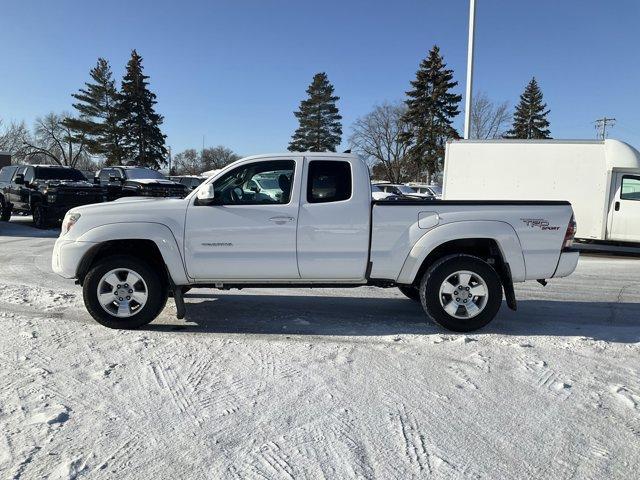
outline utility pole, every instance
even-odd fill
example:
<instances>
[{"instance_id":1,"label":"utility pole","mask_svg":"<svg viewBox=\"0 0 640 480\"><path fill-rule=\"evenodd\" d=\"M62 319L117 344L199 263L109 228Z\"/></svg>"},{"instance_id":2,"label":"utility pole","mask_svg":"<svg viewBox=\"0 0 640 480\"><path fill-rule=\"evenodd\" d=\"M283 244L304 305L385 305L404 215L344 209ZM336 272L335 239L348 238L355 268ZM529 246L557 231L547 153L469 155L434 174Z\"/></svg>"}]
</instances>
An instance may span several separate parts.
<instances>
[{"instance_id":1,"label":"utility pole","mask_svg":"<svg viewBox=\"0 0 640 480\"><path fill-rule=\"evenodd\" d=\"M596 128L599 132L597 136L603 140L606 138L607 125L614 126L616 119L614 118L607 118L605 115L602 119L597 119L594 123Z\"/></svg>"},{"instance_id":2,"label":"utility pole","mask_svg":"<svg viewBox=\"0 0 640 480\"><path fill-rule=\"evenodd\" d=\"M467 70L466 85L465 108L464 139L469 139L470 135L471 111L472 107L473 71L474 44L475 28L475 14L476 10L475 5L475 0L470 0L469 17L468 47Z\"/></svg>"}]
</instances>

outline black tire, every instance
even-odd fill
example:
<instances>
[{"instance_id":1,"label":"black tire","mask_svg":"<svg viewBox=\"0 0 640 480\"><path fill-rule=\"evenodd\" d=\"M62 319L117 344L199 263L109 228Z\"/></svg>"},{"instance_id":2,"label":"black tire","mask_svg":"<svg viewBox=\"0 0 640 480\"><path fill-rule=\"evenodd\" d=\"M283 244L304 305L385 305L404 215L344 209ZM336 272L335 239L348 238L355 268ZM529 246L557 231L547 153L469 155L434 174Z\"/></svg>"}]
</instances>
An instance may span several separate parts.
<instances>
[{"instance_id":1,"label":"black tire","mask_svg":"<svg viewBox=\"0 0 640 480\"><path fill-rule=\"evenodd\" d=\"M403 286L397 286L401 293L402 293L408 298L417 302L421 301L419 289L413 286L405 285Z\"/></svg>"},{"instance_id":2,"label":"black tire","mask_svg":"<svg viewBox=\"0 0 640 480\"><path fill-rule=\"evenodd\" d=\"M114 255L105 258L96 263L88 272L83 283L83 297L86 308L93 318L102 325L114 329L135 329L150 323L159 315L164 308L168 297L166 285L158 272L148 263L127 255ZM103 308L98 299L98 284L104 275L110 271L119 268L132 270L142 277L147 287L147 301L141 309L130 317L121 318L111 314Z\"/></svg>"},{"instance_id":3,"label":"black tire","mask_svg":"<svg viewBox=\"0 0 640 480\"><path fill-rule=\"evenodd\" d=\"M36 204L32 209L32 213L33 223L36 228L43 229L47 227L48 221L46 215L46 211L44 207L40 204Z\"/></svg>"},{"instance_id":4,"label":"black tire","mask_svg":"<svg viewBox=\"0 0 640 480\"><path fill-rule=\"evenodd\" d=\"M480 329L489 323L496 315L501 305L502 299L502 285L498 274L488 263L477 257L464 254L446 256L433 264L425 273L421 281L419 290L421 297L421 302L425 313L437 323L448 330L459 332L468 332ZM485 304L480 313L470 318L459 318L447 312L441 302L440 295L440 288L449 277L459 271L467 271L479 276L484 280L488 294ZM443 302L448 297L444 295ZM463 307L462 312L467 311Z\"/></svg>"},{"instance_id":5,"label":"black tire","mask_svg":"<svg viewBox=\"0 0 640 480\"><path fill-rule=\"evenodd\" d=\"M9 221L11 216L12 210L12 208L8 205L7 204L4 198L5 197L0 196L0 221Z\"/></svg>"}]
</instances>

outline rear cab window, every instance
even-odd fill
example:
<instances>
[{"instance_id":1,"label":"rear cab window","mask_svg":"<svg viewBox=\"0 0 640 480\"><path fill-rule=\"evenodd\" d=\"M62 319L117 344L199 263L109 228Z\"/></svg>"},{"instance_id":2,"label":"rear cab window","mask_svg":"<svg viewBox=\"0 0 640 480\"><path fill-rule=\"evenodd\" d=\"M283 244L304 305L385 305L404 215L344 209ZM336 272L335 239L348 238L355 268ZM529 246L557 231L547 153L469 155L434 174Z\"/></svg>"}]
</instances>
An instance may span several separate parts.
<instances>
[{"instance_id":1,"label":"rear cab window","mask_svg":"<svg viewBox=\"0 0 640 480\"><path fill-rule=\"evenodd\" d=\"M307 203L324 203L342 201L350 199L352 194L352 177L351 166L349 162L339 161L313 160L309 162L307 184Z\"/></svg>"}]
</instances>

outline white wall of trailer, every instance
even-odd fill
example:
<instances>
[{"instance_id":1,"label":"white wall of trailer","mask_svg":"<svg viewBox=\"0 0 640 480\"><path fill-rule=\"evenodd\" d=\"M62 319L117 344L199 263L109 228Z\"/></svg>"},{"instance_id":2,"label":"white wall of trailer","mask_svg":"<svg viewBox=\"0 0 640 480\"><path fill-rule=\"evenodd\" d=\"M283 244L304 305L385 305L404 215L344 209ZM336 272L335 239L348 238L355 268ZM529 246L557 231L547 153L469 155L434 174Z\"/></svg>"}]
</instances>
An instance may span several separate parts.
<instances>
[{"instance_id":1,"label":"white wall of trailer","mask_svg":"<svg viewBox=\"0 0 640 480\"><path fill-rule=\"evenodd\" d=\"M535 200L568 200L572 204L578 225L577 238L600 240L608 240L607 231L612 227L613 207L618 196L616 180L618 171L640 174L640 153L631 146L616 140L595 141L583 140L493 140L485 141L464 140L447 143L443 188L443 199ZM640 241L640 224L636 241ZM631 241L628 235L622 240Z\"/></svg>"}]
</instances>

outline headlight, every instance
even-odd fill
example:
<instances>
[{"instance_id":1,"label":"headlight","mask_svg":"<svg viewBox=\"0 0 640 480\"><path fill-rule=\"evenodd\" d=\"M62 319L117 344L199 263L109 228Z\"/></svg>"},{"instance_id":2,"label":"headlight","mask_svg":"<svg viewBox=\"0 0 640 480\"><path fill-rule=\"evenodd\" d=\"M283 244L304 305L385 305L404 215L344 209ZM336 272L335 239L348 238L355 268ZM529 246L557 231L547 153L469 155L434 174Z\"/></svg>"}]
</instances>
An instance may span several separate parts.
<instances>
[{"instance_id":1,"label":"headlight","mask_svg":"<svg viewBox=\"0 0 640 480\"><path fill-rule=\"evenodd\" d=\"M64 218L61 231L61 236L69 232L71 229L77 222L82 215L78 213L67 213Z\"/></svg>"},{"instance_id":2,"label":"headlight","mask_svg":"<svg viewBox=\"0 0 640 480\"><path fill-rule=\"evenodd\" d=\"M48 202L53 203L55 203L56 199L56 194L54 193L49 193L48 192L47 197Z\"/></svg>"}]
</instances>

